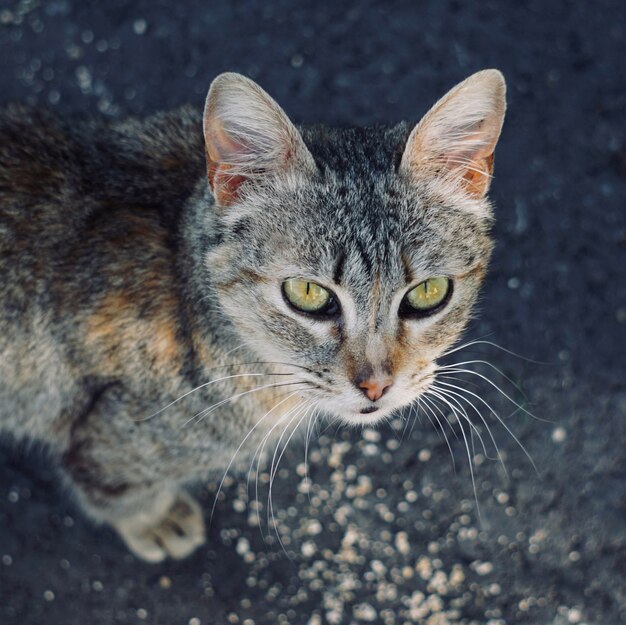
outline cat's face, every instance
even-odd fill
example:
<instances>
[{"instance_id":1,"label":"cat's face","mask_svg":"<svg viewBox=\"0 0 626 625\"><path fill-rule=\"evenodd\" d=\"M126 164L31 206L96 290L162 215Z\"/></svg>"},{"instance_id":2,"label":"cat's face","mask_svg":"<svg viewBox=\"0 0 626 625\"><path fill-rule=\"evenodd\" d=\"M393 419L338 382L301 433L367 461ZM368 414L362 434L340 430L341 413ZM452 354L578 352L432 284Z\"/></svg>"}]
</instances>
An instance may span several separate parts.
<instances>
[{"instance_id":1,"label":"cat's face","mask_svg":"<svg viewBox=\"0 0 626 625\"><path fill-rule=\"evenodd\" d=\"M206 257L220 303L243 339L265 360L283 364L295 380L306 380L299 393L312 399L321 410L353 423L371 423L414 401L432 383L436 360L454 343L467 322L491 252L489 207L485 199L493 153L504 113L502 78L494 71L472 77L480 85L463 84L441 101L411 134L408 127L338 131L309 129L298 133L274 102L251 82L232 74L216 81L209 96L205 121L210 176L223 242ZM474 105L470 113L457 99ZM444 120L454 127L441 129Z\"/></svg>"}]
</instances>

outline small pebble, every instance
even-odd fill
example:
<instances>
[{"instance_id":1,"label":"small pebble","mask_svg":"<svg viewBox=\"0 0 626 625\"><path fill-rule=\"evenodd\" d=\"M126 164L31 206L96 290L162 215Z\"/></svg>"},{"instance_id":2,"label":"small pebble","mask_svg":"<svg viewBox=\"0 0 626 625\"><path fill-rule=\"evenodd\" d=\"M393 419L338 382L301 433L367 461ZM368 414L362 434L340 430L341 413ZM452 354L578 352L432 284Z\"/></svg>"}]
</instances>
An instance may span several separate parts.
<instances>
[{"instance_id":1,"label":"small pebble","mask_svg":"<svg viewBox=\"0 0 626 625\"><path fill-rule=\"evenodd\" d=\"M133 28L134 32L138 35L144 35L147 29L147 23L145 19L141 19L136 19L133 23Z\"/></svg>"},{"instance_id":2,"label":"small pebble","mask_svg":"<svg viewBox=\"0 0 626 625\"><path fill-rule=\"evenodd\" d=\"M237 541L236 551L240 556L244 556L246 554L250 551L250 544L248 538L242 537Z\"/></svg>"},{"instance_id":3,"label":"small pebble","mask_svg":"<svg viewBox=\"0 0 626 625\"><path fill-rule=\"evenodd\" d=\"M169 577L165 576L161 576L159 579L159 583L160 587L164 589L168 589L171 587L172 583L171 579Z\"/></svg>"},{"instance_id":4,"label":"small pebble","mask_svg":"<svg viewBox=\"0 0 626 625\"><path fill-rule=\"evenodd\" d=\"M560 443L564 442L567 436L566 430L562 427L556 427L552 433L552 441L556 443Z\"/></svg>"},{"instance_id":5,"label":"small pebble","mask_svg":"<svg viewBox=\"0 0 626 625\"><path fill-rule=\"evenodd\" d=\"M371 457L376 455L379 453L379 449L377 445L372 443L369 443L364 446L363 450L363 454L366 456Z\"/></svg>"},{"instance_id":6,"label":"small pebble","mask_svg":"<svg viewBox=\"0 0 626 625\"><path fill-rule=\"evenodd\" d=\"M379 431L367 428L362 431L362 437L369 442L380 442L381 435Z\"/></svg>"},{"instance_id":7,"label":"small pebble","mask_svg":"<svg viewBox=\"0 0 626 625\"><path fill-rule=\"evenodd\" d=\"M410 552L410 545L408 541L408 537L406 532L399 532L396 534L395 543L396 548L402 555L408 555Z\"/></svg>"},{"instance_id":8,"label":"small pebble","mask_svg":"<svg viewBox=\"0 0 626 625\"><path fill-rule=\"evenodd\" d=\"M302 55L298 54L294 54L291 59L291 63L292 67L297 68L301 67L303 64L304 60Z\"/></svg>"},{"instance_id":9,"label":"small pebble","mask_svg":"<svg viewBox=\"0 0 626 625\"><path fill-rule=\"evenodd\" d=\"M477 574L483 576L492 573L494 568L492 563L488 562L476 562L473 568Z\"/></svg>"},{"instance_id":10,"label":"small pebble","mask_svg":"<svg viewBox=\"0 0 626 625\"><path fill-rule=\"evenodd\" d=\"M424 449L419 452L418 457L419 461L422 462L426 462L430 460L431 456L431 451L427 449Z\"/></svg>"},{"instance_id":11,"label":"small pebble","mask_svg":"<svg viewBox=\"0 0 626 625\"><path fill-rule=\"evenodd\" d=\"M314 555L317 549L315 543L312 541L308 541L304 543L303 542L301 549L303 555L307 558L309 558Z\"/></svg>"},{"instance_id":12,"label":"small pebble","mask_svg":"<svg viewBox=\"0 0 626 625\"><path fill-rule=\"evenodd\" d=\"M497 494L496 499L500 504L504 504L508 502L509 498L508 494L504 493L505 492L501 492Z\"/></svg>"},{"instance_id":13,"label":"small pebble","mask_svg":"<svg viewBox=\"0 0 626 625\"><path fill-rule=\"evenodd\" d=\"M372 622L376 621L378 614L374 607L367 603L363 603L355 606L354 605L353 612L354 615L358 620L368 622Z\"/></svg>"}]
</instances>

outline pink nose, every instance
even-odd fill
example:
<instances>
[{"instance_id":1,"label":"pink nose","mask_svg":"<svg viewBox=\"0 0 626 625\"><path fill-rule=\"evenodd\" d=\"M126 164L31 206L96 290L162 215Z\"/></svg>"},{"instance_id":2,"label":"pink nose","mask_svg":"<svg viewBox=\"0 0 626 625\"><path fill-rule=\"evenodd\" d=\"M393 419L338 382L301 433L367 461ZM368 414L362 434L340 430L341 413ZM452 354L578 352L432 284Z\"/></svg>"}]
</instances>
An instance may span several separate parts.
<instances>
[{"instance_id":1,"label":"pink nose","mask_svg":"<svg viewBox=\"0 0 626 625\"><path fill-rule=\"evenodd\" d=\"M373 377L359 383L359 386L367 397L372 401L376 401L382 397L388 388L392 386L393 382L391 378L387 377L381 378Z\"/></svg>"}]
</instances>

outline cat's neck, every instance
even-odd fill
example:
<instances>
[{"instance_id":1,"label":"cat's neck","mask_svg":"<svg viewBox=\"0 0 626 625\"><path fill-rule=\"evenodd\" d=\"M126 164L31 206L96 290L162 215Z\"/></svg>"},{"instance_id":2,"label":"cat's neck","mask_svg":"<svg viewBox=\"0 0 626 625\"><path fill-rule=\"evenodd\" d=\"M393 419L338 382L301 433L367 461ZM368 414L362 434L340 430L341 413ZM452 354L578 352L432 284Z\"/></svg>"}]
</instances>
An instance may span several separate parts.
<instances>
[{"instance_id":1,"label":"cat's neck","mask_svg":"<svg viewBox=\"0 0 626 625\"><path fill-rule=\"evenodd\" d=\"M179 259L179 273L184 283L183 294L195 362L204 377L211 377L219 370L259 358L243 344L230 321L220 308L207 259L207 253L220 242L221 233L214 215L214 202L206 181L203 177L197 185L185 208L180 232L181 240Z\"/></svg>"}]
</instances>

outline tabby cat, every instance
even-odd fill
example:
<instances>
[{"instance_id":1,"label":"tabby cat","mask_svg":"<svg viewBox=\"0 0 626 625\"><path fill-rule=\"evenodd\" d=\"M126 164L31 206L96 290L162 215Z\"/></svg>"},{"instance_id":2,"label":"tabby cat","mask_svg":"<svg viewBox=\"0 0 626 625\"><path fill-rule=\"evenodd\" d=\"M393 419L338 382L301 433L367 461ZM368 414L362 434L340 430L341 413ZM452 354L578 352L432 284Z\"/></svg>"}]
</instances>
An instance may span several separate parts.
<instances>
[{"instance_id":1,"label":"tabby cat","mask_svg":"<svg viewBox=\"0 0 626 625\"><path fill-rule=\"evenodd\" d=\"M0 427L13 438L43 441L58 458L62 476L92 519L111 524L134 553L148 561L185 557L206 540L201 510L180 484L212 474L220 477L238 454L242 457L320 412L350 424L372 424L414 402L434 380L437 359L455 342L467 322L490 256L492 212L486 196L505 109L505 83L499 71L486 69L458 84L416 125L346 129L294 126L273 99L251 80L231 72L217 76L210 88L203 114L189 107L145 119L73 121L24 107L7 107L0 115Z\"/></svg>"}]
</instances>

